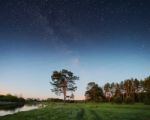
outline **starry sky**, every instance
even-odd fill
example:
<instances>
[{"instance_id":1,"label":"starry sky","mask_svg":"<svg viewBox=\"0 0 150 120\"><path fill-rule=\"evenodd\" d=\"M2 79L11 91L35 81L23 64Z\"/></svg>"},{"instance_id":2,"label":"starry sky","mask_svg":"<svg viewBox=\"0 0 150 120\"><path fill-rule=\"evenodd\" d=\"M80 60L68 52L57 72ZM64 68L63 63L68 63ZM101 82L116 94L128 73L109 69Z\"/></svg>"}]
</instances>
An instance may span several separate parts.
<instances>
[{"instance_id":1,"label":"starry sky","mask_svg":"<svg viewBox=\"0 0 150 120\"><path fill-rule=\"evenodd\" d=\"M77 99L83 99L84 93L88 82L93 81L102 86L107 82L118 82L132 77L134 78L143 79L150 75L150 18L150 0L0 0L0 94L4 94L9 93L25 97L43 98L56 97L54 93L52 93L50 89L52 88L49 83L51 79L51 75L54 70L69 69L76 75L80 77L80 79L77 83L78 88L75 94Z\"/></svg>"}]
</instances>

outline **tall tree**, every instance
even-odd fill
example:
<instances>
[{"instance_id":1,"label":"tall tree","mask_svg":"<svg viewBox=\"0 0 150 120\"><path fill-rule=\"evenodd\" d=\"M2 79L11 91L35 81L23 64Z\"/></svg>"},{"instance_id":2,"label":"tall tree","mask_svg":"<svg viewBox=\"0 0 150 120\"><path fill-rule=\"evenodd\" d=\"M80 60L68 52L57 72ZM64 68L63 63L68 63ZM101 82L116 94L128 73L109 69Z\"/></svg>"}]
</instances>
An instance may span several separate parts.
<instances>
[{"instance_id":1,"label":"tall tree","mask_svg":"<svg viewBox=\"0 0 150 120\"><path fill-rule=\"evenodd\" d=\"M60 71L55 71L53 72L51 77L52 81L52 82L49 83L53 86L52 92L55 92L57 96L58 95L62 93L63 93L64 97L64 101L65 103L67 91L72 91L72 92L76 90L77 88L77 86L75 86L75 81L79 79L80 78L76 76L70 71L64 69Z\"/></svg>"},{"instance_id":2,"label":"tall tree","mask_svg":"<svg viewBox=\"0 0 150 120\"><path fill-rule=\"evenodd\" d=\"M116 96L121 96L121 93L120 86L117 82L116 85L115 97Z\"/></svg>"},{"instance_id":3,"label":"tall tree","mask_svg":"<svg viewBox=\"0 0 150 120\"><path fill-rule=\"evenodd\" d=\"M131 96L132 81L129 79L127 80L125 80L124 85L124 87L126 91L126 97Z\"/></svg>"},{"instance_id":4,"label":"tall tree","mask_svg":"<svg viewBox=\"0 0 150 120\"><path fill-rule=\"evenodd\" d=\"M104 86L104 88L105 92L109 92L111 87L110 83L106 83Z\"/></svg>"},{"instance_id":5,"label":"tall tree","mask_svg":"<svg viewBox=\"0 0 150 120\"><path fill-rule=\"evenodd\" d=\"M119 85L121 90L124 90L124 82L122 80Z\"/></svg>"},{"instance_id":6,"label":"tall tree","mask_svg":"<svg viewBox=\"0 0 150 120\"><path fill-rule=\"evenodd\" d=\"M85 92L85 96L87 100L97 102L102 100L103 98L104 97L102 88L98 86L99 85L93 82L89 82L91 83L88 83L87 87L87 91Z\"/></svg>"},{"instance_id":7,"label":"tall tree","mask_svg":"<svg viewBox=\"0 0 150 120\"><path fill-rule=\"evenodd\" d=\"M145 91L148 93L150 93L150 76L146 78L145 79L144 83Z\"/></svg>"},{"instance_id":8,"label":"tall tree","mask_svg":"<svg viewBox=\"0 0 150 120\"><path fill-rule=\"evenodd\" d=\"M106 98L110 103L111 96L112 98L112 93L110 92L111 84L110 83L106 83L104 86L104 90L105 92L104 93Z\"/></svg>"},{"instance_id":9,"label":"tall tree","mask_svg":"<svg viewBox=\"0 0 150 120\"><path fill-rule=\"evenodd\" d=\"M145 77L144 84L144 94L145 92L144 99L144 104L146 104L150 105L150 76L146 78Z\"/></svg>"},{"instance_id":10,"label":"tall tree","mask_svg":"<svg viewBox=\"0 0 150 120\"><path fill-rule=\"evenodd\" d=\"M115 83L113 81L110 85L111 89L114 87L115 87Z\"/></svg>"}]
</instances>

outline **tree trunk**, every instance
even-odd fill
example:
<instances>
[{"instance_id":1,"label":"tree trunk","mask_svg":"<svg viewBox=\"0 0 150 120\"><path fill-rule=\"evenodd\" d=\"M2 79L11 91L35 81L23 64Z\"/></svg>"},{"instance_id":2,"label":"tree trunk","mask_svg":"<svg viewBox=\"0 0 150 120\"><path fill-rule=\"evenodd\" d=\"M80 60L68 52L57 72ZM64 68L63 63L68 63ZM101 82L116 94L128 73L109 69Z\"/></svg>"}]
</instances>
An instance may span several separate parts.
<instances>
[{"instance_id":1,"label":"tree trunk","mask_svg":"<svg viewBox=\"0 0 150 120\"><path fill-rule=\"evenodd\" d=\"M64 104L66 101L66 97L67 85L67 81L65 80L63 84L64 86L63 87L64 99Z\"/></svg>"}]
</instances>

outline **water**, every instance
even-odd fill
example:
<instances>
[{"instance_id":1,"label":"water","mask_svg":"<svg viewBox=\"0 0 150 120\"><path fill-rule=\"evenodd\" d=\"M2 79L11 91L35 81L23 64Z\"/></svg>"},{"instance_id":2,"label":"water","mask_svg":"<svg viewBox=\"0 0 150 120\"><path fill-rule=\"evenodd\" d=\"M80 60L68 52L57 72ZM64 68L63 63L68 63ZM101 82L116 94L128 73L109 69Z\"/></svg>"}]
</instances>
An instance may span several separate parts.
<instances>
[{"instance_id":1,"label":"water","mask_svg":"<svg viewBox=\"0 0 150 120\"><path fill-rule=\"evenodd\" d=\"M27 111L35 109L37 109L43 105L40 104L38 105L25 105L19 108L17 108L13 110L0 110L0 116L3 116L16 113L23 111Z\"/></svg>"}]
</instances>

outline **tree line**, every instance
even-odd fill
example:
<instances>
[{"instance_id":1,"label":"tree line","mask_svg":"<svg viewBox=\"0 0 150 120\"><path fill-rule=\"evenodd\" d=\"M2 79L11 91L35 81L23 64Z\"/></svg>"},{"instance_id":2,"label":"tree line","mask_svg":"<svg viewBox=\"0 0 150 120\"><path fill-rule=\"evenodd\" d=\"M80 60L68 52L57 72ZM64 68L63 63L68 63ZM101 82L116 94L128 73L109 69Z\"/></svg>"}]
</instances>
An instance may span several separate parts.
<instances>
[{"instance_id":1,"label":"tree line","mask_svg":"<svg viewBox=\"0 0 150 120\"><path fill-rule=\"evenodd\" d=\"M108 102L125 103L144 102L146 104L150 104L150 76L143 80L133 79L133 78L122 81L119 83L113 83L115 82L110 83L106 83L103 87L101 87L97 84L94 82L92 82L88 83L86 93L85 91L85 95L86 101L104 102Z\"/></svg>"},{"instance_id":2,"label":"tree line","mask_svg":"<svg viewBox=\"0 0 150 120\"><path fill-rule=\"evenodd\" d=\"M18 103L25 103L25 99L21 97L19 97L9 94L5 95L0 95L0 102L5 103L3 102L8 102L6 103L10 102L11 104L11 102Z\"/></svg>"}]
</instances>

